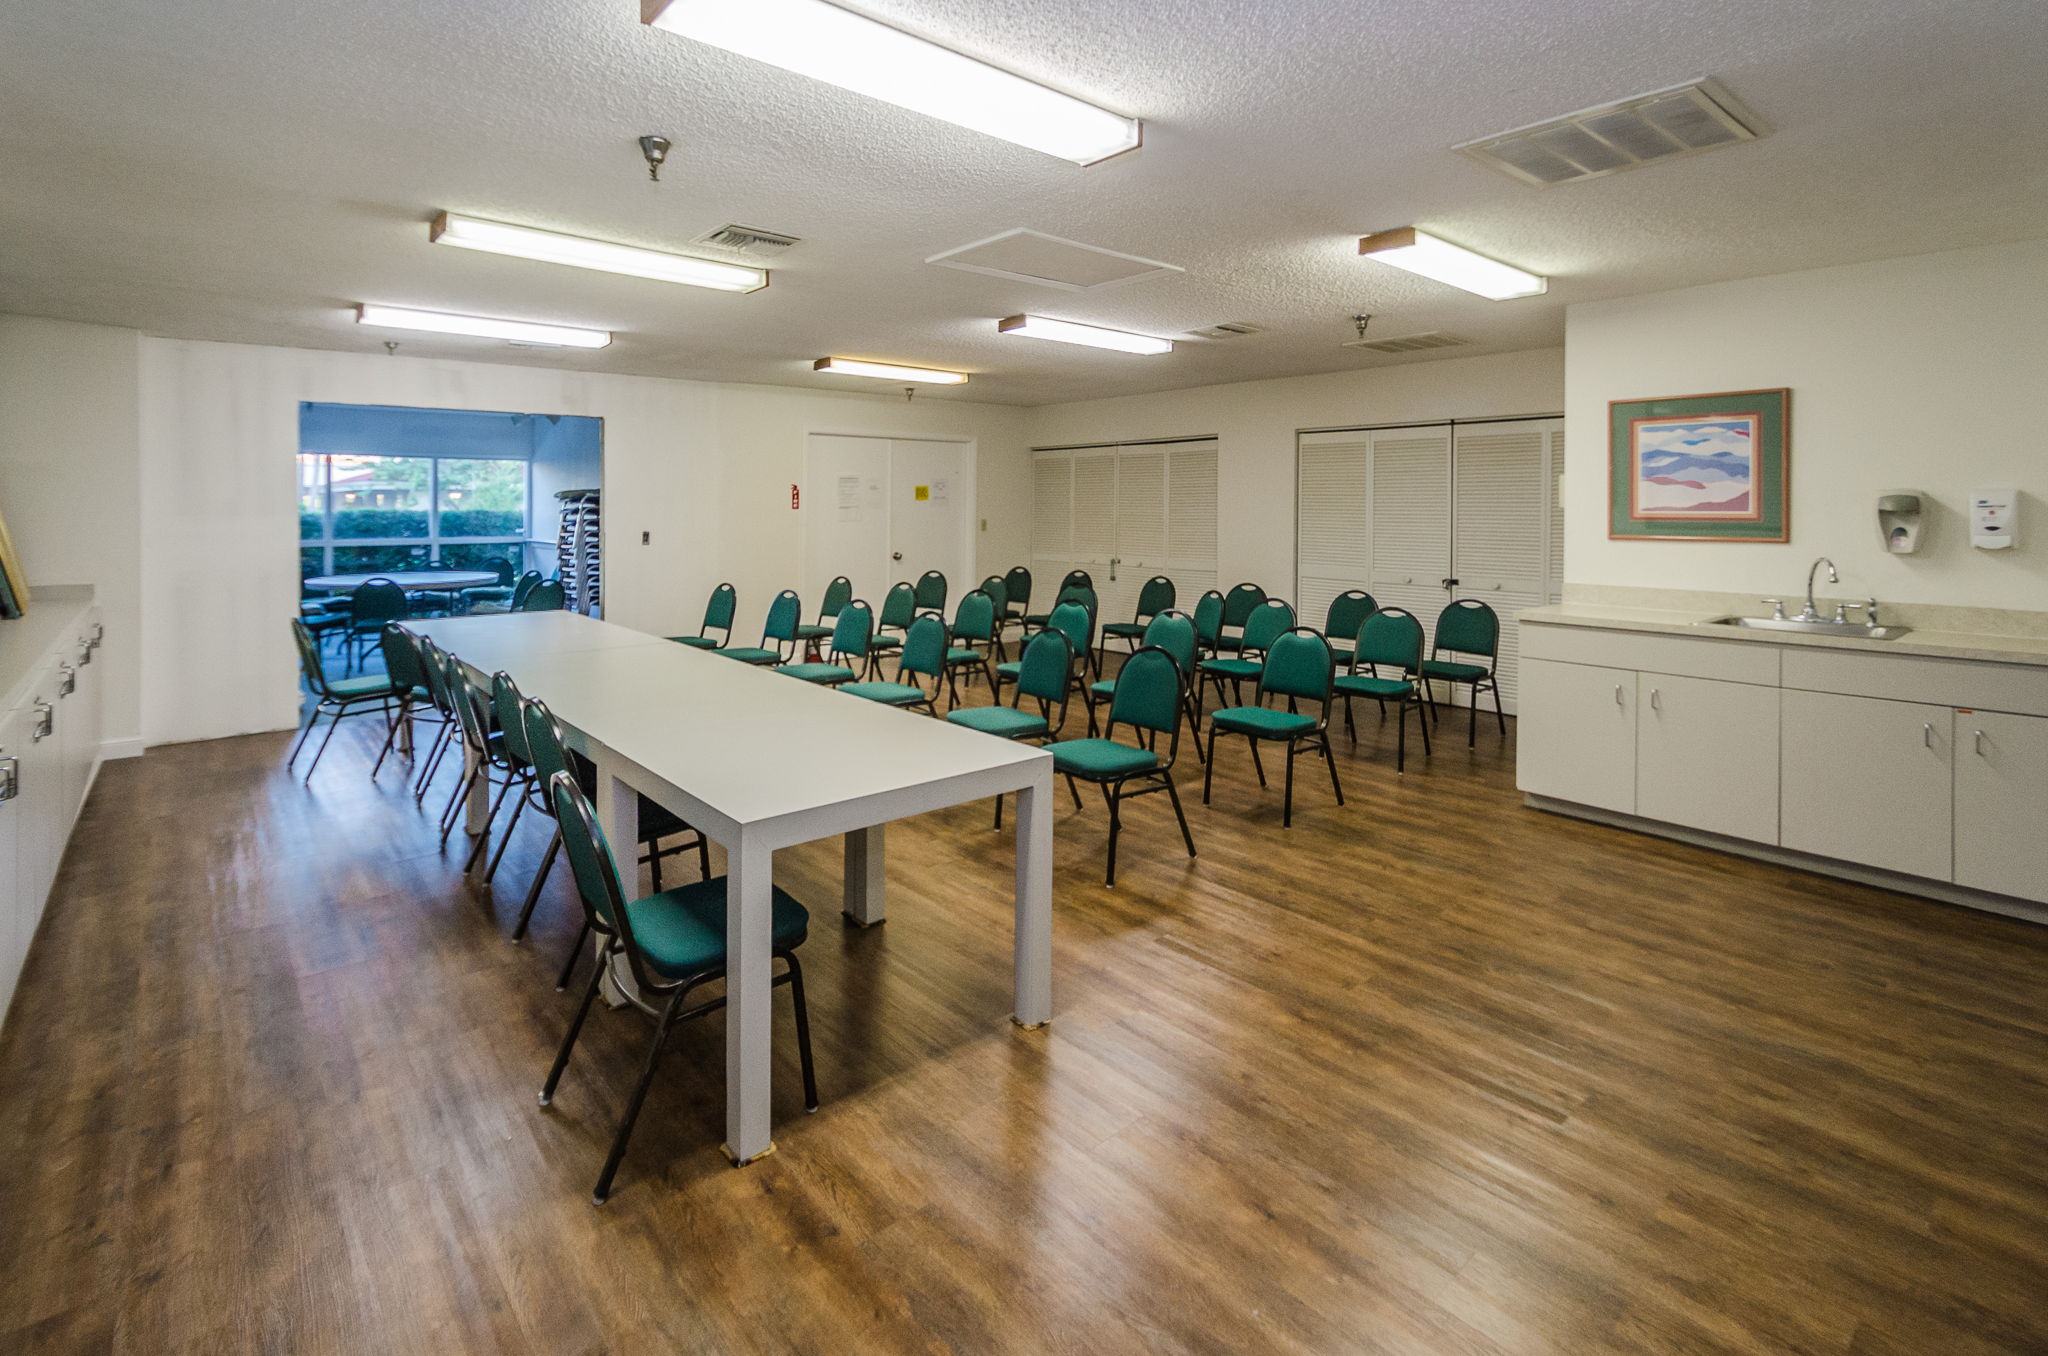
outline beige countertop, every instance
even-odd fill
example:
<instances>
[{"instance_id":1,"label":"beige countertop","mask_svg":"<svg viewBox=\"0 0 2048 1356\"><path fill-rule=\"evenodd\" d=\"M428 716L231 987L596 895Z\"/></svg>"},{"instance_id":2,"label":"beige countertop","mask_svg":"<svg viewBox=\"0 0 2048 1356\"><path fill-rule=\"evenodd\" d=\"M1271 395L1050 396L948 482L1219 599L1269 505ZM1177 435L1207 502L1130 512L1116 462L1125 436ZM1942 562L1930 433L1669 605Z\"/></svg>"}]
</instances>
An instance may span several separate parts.
<instances>
[{"instance_id":1,"label":"beige countertop","mask_svg":"<svg viewBox=\"0 0 2048 1356\"><path fill-rule=\"evenodd\" d=\"M1854 650L1926 658L1941 658L2048 667L2048 637L1988 634L1914 629L1891 641L1707 625L1717 617L1732 615L1728 610L1671 610L1588 603L1563 603L1523 611L1519 618L1525 624L1660 633L1761 644Z\"/></svg>"}]
</instances>

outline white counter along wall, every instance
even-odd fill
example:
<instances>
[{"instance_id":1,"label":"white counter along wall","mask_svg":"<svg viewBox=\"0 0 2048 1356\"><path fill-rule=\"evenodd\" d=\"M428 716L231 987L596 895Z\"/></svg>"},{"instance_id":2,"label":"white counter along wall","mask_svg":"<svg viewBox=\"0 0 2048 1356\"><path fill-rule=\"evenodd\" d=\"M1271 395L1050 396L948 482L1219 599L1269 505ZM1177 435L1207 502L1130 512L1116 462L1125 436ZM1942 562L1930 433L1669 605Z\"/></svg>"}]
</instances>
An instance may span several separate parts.
<instances>
[{"instance_id":1,"label":"white counter along wall","mask_svg":"<svg viewBox=\"0 0 2048 1356\"><path fill-rule=\"evenodd\" d=\"M1817 555L1831 556L1843 577L1830 596L1994 608L2048 610L2048 402L2043 399L2048 342L2048 241L2032 241L1770 276L1570 307L1567 328L1566 582L1790 596L1803 588L1806 568ZM1608 401L1779 387L1792 388L1791 540L1784 544L1610 541L1607 536ZM1985 484L2017 485L2023 494L2021 545L1998 553L1970 548L1964 518L1968 492ZM1880 545L1875 498L1892 491L1919 491L1930 509L1927 546L1913 556L1892 556Z\"/></svg>"}]
</instances>

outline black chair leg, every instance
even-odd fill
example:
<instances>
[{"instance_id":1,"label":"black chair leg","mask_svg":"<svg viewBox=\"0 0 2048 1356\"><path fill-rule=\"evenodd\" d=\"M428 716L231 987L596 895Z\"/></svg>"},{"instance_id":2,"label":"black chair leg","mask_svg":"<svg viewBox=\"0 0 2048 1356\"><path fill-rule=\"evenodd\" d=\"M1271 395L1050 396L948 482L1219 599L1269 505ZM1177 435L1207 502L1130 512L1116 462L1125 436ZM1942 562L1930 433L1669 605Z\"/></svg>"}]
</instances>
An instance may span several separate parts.
<instances>
[{"instance_id":1,"label":"black chair leg","mask_svg":"<svg viewBox=\"0 0 2048 1356\"><path fill-rule=\"evenodd\" d=\"M1405 769L1406 717L1411 708L1411 704L1403 702L1397 709L1398 717L1397 748L1397 775L1404 775ZM1426 734L1427 727L1425 718L1423 726Z\"/></svg>"},{"instance_id":2,"label":"black chair leg","mask_svg":"<svg viewBox=\"0 0 2048 1356\"><path fill-rule=\"evenodd\" d=\"M1286 746L1285 761L1285 788L1283 798L1283 828L1291 828L1291 806L1296 746L1294 740L1289 739ZM1253 746L1256 751L1257 744L1255 740Z\"/></svg>"},{"instance_id":3,"label":"black chair leg","mask_svg":"<svg viewBox=\"0 0 2048 1356\"><path fill-rule=\"evenodd\" d=\"M550 872L562 845L561 830L558 823L534 878L515 925L511 939L515 944L524 937L544 884Z\"/></svg>"},{"instance_id":4,"label":"black chair leg","mask_svg":"<svg viewBox=\"0 0 2048 1356\"><path fill-rule=\"evenodd\" d=\"M1470 703L1468 717L1468 748L1476 748L1476 723L1478 708L1479 684L1475 682L1470 685Z\"/></svg>"},{"instance_id":5,"label":"black chair leg","mask_svg":"<svg viewBox=\"0 0 2048 1356\"><path fill-rule=\"evenodd\" d=\"M568 951L565 963L555 986L557 991L565 990L572 975L583 946L590 936L591 929L588 919L585 918L574 941ZM601 974L608 962L608 956L599 962L598 969Z\"/></svg>"},{"instance_id":6,"label":"black chair leg","mask_svg":"<svg viewBox=\"0 0 2048 1356\"><path fill-rule=\"evenodd\" d=\"M1075 779L1069 774L1066 779L1074 802L1074 806L1077 811L1083 807Z\"/></svg>"},{"instance_id":7,"label":"black chair leg","mask_svg":"<svg viewBox=\"0 0 2048 1356\"><path fill-rule=\"evenodd\" d=\"M1214 754L1217 731L1212 721L1208 739L1208 757L1203 760L1204 766L1203 804L1208 805L1210 801L1214 767Z\"/></svg>"},{"instance_id":8,"label":"black chair leg","mask_svg":"<svg viewBox=\"0 0 2048 1356\"><path fill-rule=\"evenodd\" d=\"M523 789L515 801L515 807L511 818L500 834L498 845L485 872L484 881L488 885L494 878L513 833L528 802Z\"/></svg>"},{"instance_id":9,"label":"black chair leg","mask_svg":"<svg viewBox=\"0 0 2048 1356\"><path fill-rule=\"evenodd\" d=\"M510 777L500 786L497 796L493 799L486 817L483 831L478 834L463 868L466 874L480 862L489 843L491 829L506 797L514 784Z\"/></svg>"},{"instance_id":10,"label":"black chair leg","mask_svg":"<svg viewBox=\"0 0 2048 1356\"><path fill-rule=\"evenodd\" d=\"M1267 780L1263 771L1262 760L1259 750L1259 740L1253 737L1249 742L1252 756L1260 787L1264 790L1268 785Z\"/></svg>"},{"instance_id":11,"label":"black chair leg","mask_svg":"<svg viewBox=\"0 0 2048 1356\"><path fill-rule=\"evenodd\" d=\"M308 783L331 740L345 711L345 707L330 713L330 724L328 730L319 745L305 778Z\"/></svg>"},{"instance_id":12,"label":"black chair leg","mask_svg":"<svg viewBox=\"0 0 2048 1356\"><path fill-rule=\"evenodd\" d=\"M999 793L995 798L994 825L994 831L1000 832L1002 826L1003 796Z\"/></svg>"},{"instance_id":13,"label":"black chair leg","mask_svg":"<svg viewBox=\"0 0 2048 1356\"><path fill-rule=\"evenodd\" d=\"M1348 693L1344 699L1344 711L1347 734L1354 745L1357 741L1351 699Z\"/></svg>"},{"instance_id":14,"label":"black chair leg","mask_svg":"<svg viewBox=\"0 0 2048 1356\"><path fill-rule=\"evenodd\" d=\"M1189 856L1193 858L1197 855L1189 827L1170 772L1165 775L1166 788L1180 827Z\"/></svg>"},{"instance_id":15,"label":"black chair leg","mask_svg":"<svg viewBox=\"0 0 2048 1356\"><path fill-rule=\"evenodd\" d=\"M788 967L788 975L793 997L800 1063L807 1112L815 1112L819 1105L805 991L801 968L796 956L792 953L782 953Z\"/></svg>"},{"instance_id":16,"label":"black chair leg","mask_svg":"<svg viewBox=\"0 0 2048 1356\"><path fill-rule=\"evenodd\" d=\"M1505 723L1498 686L1497 679L1489 679L1489 688L1492 694L1498 729L1503 739L1505 735Z\"/></svg>"},{"instance_id":17,"label":"black chair leg","mask_svg":"<svg viewBox=\"0 0 2048 1356\"><path fill-rule=\"evenodd\" d=\"M696 848L700 861L700 877L704 880L711 880L711 867L708 848L708 840L701 830L698 830Z\"/></svg>"},{"instance_id":18,"label":"black chair leg","mask_svg":"<svg viewBox=\"0 0 2048 1356\"><path fill-rule=\"evenodd\" d=\"M410 719L410 703L402 698L397 718L392 723L371 774L373 782L378 775L384 762L395 745L400 726Z\"/></svg>"},{"instance_id":19,"label":"black chair leg","mask_svg":"<svg viewBox=\"0 0 2048 1356\"><path fill-rule=\"evenodd\" d=\"M1344 798L1334 760L1334 754L1326 729L1319 734L1323 755L1329 768L1336 802L1339 807L1344 806Z\"/></svg>"},{"instance_id":20,"label":"black chair leg","mask_svg":"<svg viewBox=\"0 0 2048 1356\"><path fill-rule=\"evenodd\" d=\"M539 1096L541 1106L549 1105L598 990L605 968L600 964L589 985L567 1032Z\"/></svg>"},{"instance_id":21,"label":"black chair leg","mask_svg":"<svg viewBox=\"0 0 2048 1356\"><path fill-rule=\"evenodd\" d=\"M682 998L687 989L679 989L663 1010L640 1077L616 1132L615 1139L593 1193L593 1203L602 1204L607 1200L613 1179L626 1150L636 1121Z\"/></svg>"},{"instance_id":22,"label":"black chair leg","mask_svg":"<svg viewBox=\"0 0 2048 1356\"><path fill-rule=\"evenodd\" d=\"M1428 722L1419 716L1418 725L1423 737L1424 748L1426 757L1432 755L1431 736Z\"/></svg>"},{"instance_id":23,"label":"black chair leg","mask_svg":"<svg viewBox=\"0 0 2048 1356\"><path fill-rule=\"evenodd\" d=\"M1107 853L1106 887L1114 887L1117 845L1120 832L1120 815L1119 811L1120 785L1114 791L1108 783L1104 783L1103 788L1108 807L1109 827Z\"/></svg>"},{"instance_id":24,"label":"black chair leg","mask_svg":"<svg viewBox=\"0 0 2048 1356\"><path fill-rule=\"evenodd\" d=\"M292 749L287 761L288 768L294 765L323 709L323 704L316 704Z\"/></svg>"}]
</instances>

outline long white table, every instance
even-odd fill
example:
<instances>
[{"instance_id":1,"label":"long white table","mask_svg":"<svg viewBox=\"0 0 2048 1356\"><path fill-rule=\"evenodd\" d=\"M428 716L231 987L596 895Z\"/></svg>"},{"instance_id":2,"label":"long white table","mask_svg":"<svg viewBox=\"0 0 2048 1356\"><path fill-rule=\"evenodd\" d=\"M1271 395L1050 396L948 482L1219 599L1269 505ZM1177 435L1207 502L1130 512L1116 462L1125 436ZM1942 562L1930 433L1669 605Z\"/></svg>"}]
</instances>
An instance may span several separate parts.
<instances>
[{"instance_id":1,"label":"long white table","mask_svg":"<svg viewBox=\"0 0 2048 1356\"><path fill-rule=\"evenodd\" d=\"M552 611L416 621L408 625L482 675L507 671L526 695L543 699L598 772L597 815L613 847L630 863L637 840L639 793L677 813L726 849L728 875L727 1154L740 1166L772 1150L770 1106L771 878L775 850L832 835L845 835L844 912L862 925L885 918L885 825L892 820L1003 793L1016 795L1014 1021L1029 1029L1050 1020L1052 758L1044 751L875 703L577 614ZM471 831L481 830L482 794L471 798Z\"/></svg>"}]
</instances>

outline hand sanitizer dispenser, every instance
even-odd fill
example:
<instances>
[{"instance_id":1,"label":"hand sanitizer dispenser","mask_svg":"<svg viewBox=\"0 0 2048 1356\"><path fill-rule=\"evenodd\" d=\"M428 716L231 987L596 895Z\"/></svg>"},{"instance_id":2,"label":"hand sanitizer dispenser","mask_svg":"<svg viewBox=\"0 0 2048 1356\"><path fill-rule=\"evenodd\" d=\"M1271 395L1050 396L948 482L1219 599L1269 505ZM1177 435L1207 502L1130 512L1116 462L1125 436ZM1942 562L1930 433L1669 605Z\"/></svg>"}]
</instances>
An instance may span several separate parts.
<instances>
[{"instance_id":1,"label":"hand sanitizer dispenser","mask_svg":"<svg viewBox=\"0 0 2048 1356\"><path fill-rule=\"evenodd\" d=\"M1878 498L1877 507L1881 537L1886 550L1894 554L1911 554L1918 551L1922 527L1922 501L1918 494L1885 494Z\"/></svg>"},{"instance_id":2,"label":"hand sanitizer dispenser","mask_svg":"<svg viewBox=\"0 0 2048 1356\"><path fill-rule=\"evenodd\" d=\"M1971 495L1970 527L1972 545L1980 549L1993 550L2013 547L2017 536L2017 492L2012 486L1977 488Z\"/></svg>"}]
</instances>

